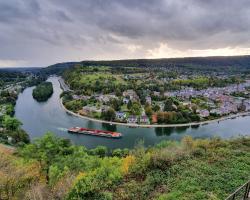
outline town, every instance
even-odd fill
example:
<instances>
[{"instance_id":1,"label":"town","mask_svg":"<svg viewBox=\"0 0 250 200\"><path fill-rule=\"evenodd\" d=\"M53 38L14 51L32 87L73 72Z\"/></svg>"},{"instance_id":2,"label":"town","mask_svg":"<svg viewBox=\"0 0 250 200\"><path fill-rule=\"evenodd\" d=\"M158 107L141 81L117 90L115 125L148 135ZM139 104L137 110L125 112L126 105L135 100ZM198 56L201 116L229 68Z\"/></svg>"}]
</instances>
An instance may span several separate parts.
<instances>
[{"instance_id":1,"label":"town","mask_svg":"<svg viewBox=\"0 0 250 200\"><path fill-rule=\"evenodd\" d=\"M76 66L73 70L65 72L63 76L65 82L61 80L61 84L64 89L63 98L63 103L67 109L84 116L109 121L132 124L176 124L205 121L215 119L232 114L250 111L250 81L249 77L236 74L232 74L228 75L224 73L209 75L205 73L190 73L186 70L169 70L158 68L153 69L136 67L120 68L84 66Z\"/></svg>"}]
</instances>

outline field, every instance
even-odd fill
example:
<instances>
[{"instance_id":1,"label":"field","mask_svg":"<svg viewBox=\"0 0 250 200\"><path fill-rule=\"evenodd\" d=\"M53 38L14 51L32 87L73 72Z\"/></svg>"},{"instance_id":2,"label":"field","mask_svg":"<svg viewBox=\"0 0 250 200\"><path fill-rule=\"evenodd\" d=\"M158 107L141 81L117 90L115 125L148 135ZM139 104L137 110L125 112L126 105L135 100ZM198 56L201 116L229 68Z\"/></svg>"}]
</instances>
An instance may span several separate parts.
<instances>
[{"instance_id":1,"label":"field","mask_svg":"<svg viewBox=\"0 0 250 200\"><path fill-rule=\"evenodd\" d=\"M93 74L85 74L81 75L79 80L80 84L96 84L97 82L102 83L106 83L111 82L111 83L116 85L121 84L126 84L126 82L122 79L120 75L113 75L110 73L95 73Z\"/></svg>"}]
</instances>

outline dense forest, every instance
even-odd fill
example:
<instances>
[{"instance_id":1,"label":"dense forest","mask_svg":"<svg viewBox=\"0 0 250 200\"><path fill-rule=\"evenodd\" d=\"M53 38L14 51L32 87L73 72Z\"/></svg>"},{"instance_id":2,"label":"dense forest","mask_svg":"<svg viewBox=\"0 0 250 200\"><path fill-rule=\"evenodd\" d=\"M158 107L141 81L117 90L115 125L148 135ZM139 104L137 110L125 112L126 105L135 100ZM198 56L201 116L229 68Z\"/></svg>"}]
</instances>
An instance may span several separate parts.
<instances>
[{"instance_id":1,"label":"dense forest","mask_svg":"<svg viewBox=\"0 0 250 200\"><path fill-rule=\"evenodd\" d=\"M223 140L217 138L209 139L198 139L194 140L190 137L186 137L180 142L164 141L154 147L144 148L143 143L139 142L134 149L117 149L110 151L105 147L100 146L94 149L87 149L82 146L74 146L68 140L57 137L50 133L46 133L42 138L35 140L32 144L28 144L15 151L0 147L0 199L38 199L43 200L52 199L67 199L71 200L75 199L98 200L133 200L156 199L161 200L186 199L199 200L204 199L215 200L224 199L238 187L244 183L249 178L250 164L250 139L242 137L237 139Z\"/></svg>"},{"instance_id":2,"label":"dense forest","mask_svg":"<svg viewBox=\"0 0 250 200\"><path fill-rule=\"evenodd\" d=\"M9 144L16 146L19 146L29 142L29 137L27 133L23 130L21 128L22 123L17 119L14 116L15 109L14 108L17 97L17 93L11 93L7 91L4 91L0 92L0 143Z\"/></svg>"},{"instance_id":3,"label":"dense forest","mask_svg":"<svg viewBox=\"0 0 250 200\"><path fill-rule=\"evenodd\" d=\"M36 99L38 101L45 101L49 99L53 93L53 86L51 82L44 82L42 83L37 86L36 87L33 91L32 94L34 99Z\"/></svg>"},{"instance_id":4,"label":"dense forest","mask_svg":"<svg viewBox=\"0 0 250 200\"><path fill-rule=\"evenodd\" d=\"M214 72L225 72L229 73L240 72L250 72L250 56L227 56L223 57L217 56L219 57L201 57L179 58L174 58L152 59L141 59L121 60L99 61L89 61L61 63L55 64L41 70L41 74L62 74L64 70L74 66L77 64L81 64L85 66L99 66L122 67L137 67L156 68L154 67L161 68L173 68L175 69L182 68L199 71Z\"/></svg>"}]
</instances>

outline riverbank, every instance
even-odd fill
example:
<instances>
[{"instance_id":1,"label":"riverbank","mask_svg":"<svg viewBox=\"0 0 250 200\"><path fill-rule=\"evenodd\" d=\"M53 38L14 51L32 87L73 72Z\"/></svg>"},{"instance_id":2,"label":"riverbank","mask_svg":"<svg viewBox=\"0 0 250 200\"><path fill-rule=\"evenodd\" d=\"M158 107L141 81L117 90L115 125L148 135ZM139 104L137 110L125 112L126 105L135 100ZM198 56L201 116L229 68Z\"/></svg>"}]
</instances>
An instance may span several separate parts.
<instances>
[{"instance_id":1,"label":"riverbank","mask_svg":"<svg viewBox=\"0 0 250 200\"><path fill-rule=\"evenodd\" d=\"M69 86L65 83L64 79L60 76L59 78L58 76L58 80L60 84L61 89L65 92L71 91L73 90L70 90Z\"/></svg>"},{"instance_id":2,"label":"riverbank","mask_svg":"<svg viewBox=\"0 0 250 200\"><path fill-rule=\"evenodd\" d=\"M222 117L217 119L204 121L199 122L195 122L179 124L136 124L124 123L109 121L102 120L89 117L81 115L69 110L63 105L62 98L60 98L60 104L65 111L70 114L80 118L85 119L96 122L108 124L118 125L130 127L152 128L162 127L160 128L169 127L185 127L201 125L218 122L226 120L231 119L238 117L249 116L250 114L250 112L243 112Z\"/></svg>"}]
</instances>

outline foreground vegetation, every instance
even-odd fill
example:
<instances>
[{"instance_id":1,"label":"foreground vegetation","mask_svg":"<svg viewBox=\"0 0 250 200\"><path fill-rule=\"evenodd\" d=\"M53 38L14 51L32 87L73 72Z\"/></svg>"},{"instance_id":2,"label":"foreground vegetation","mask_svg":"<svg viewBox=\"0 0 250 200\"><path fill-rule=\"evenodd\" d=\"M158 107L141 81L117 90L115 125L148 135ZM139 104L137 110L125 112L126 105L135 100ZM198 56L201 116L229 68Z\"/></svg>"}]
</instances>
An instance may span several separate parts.
<instances>
[{"instance_id":1,"label":"foreground vegetation","mask_svg":"<svg viewBox=\"0 0 250 200\"><path fill-rule=\"evenodd\" d=\"M44 137L37 140L32 144L29 144L22 147L14 154L3 153L0 147L0 199L99 199L157 199L161 200L174 199L209 199L213 200L218 199L224 199L228 194L232 192L239 186L249 179L250 165L250 138L242 138L227 140L222 140L217 138L204 140L202 139L194 140L188 136L180 142L165 141L151 148L144 148L142 144L138 144L135 148L129 151L118 149L109 152L105 147L98 147L95 149L87 149L81 146L74 146L67 140L55 137L52 133L47 133Z\"/></svg>"},{"instance_id":2,"label":"foreground vegetation","mask_svg":"<svg viewBox=\"0 0 250 200\"><path fill-rule=\"evenodd\" d=\"M42 83L37 86L36 87L33 91L32 94L33 98L40 102L45 101L46 101L50 98L53 93L53 86L51 82L44 82Z\"/></svg>"}]
</instances>

